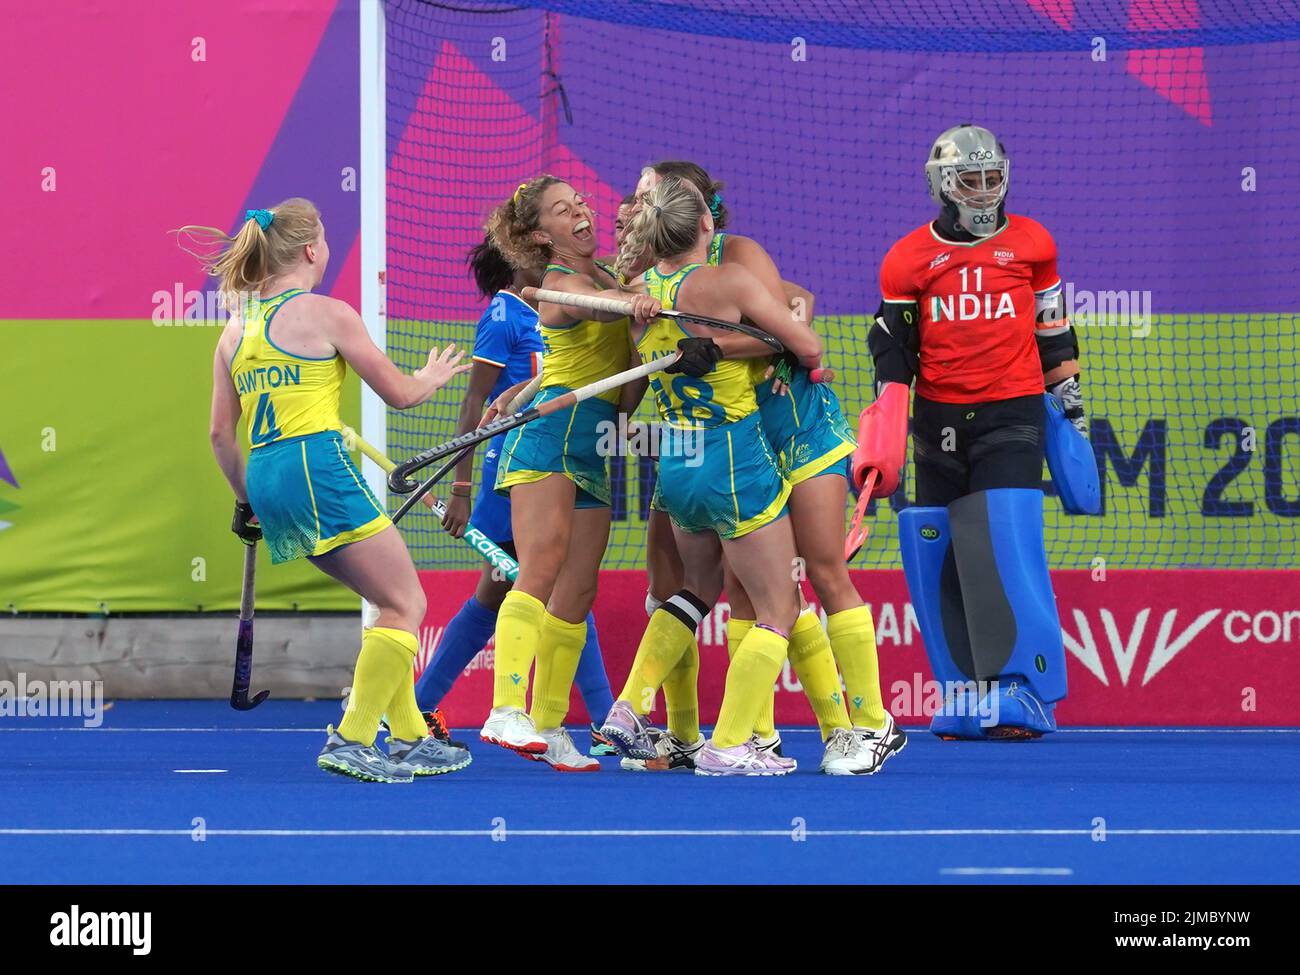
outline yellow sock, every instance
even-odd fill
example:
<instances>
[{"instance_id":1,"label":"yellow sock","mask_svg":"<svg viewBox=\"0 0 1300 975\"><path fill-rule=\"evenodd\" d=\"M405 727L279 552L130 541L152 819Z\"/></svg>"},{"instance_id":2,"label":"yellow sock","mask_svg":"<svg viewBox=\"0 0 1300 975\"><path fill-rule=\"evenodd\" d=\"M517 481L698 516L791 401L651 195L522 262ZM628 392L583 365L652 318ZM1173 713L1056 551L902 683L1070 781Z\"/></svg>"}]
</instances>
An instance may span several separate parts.
<instances>
[{"instance_id":1,"label":"yellow sock","mask_svg":"<svg viewBox=\"0 0 1300 975\"><path fill-rule=\"evenodd\" d=\"M831 646L826 633L815 613L808 611L800 614L791 633L788 655L794 670L812 707L820 728L822 739L826 740L834 729L851 727Z\"/></svg>"},{"instance_id":2,"label":"yellow sock","mask_svg":"<svg viewBox=\"0 0 1300 975\"><path fill-rule=\"evenodd\" d=\"M873 621L868 607L862 606L829 615L827 622L827 630L835 659L844 678L850 718L854 726L878 730L885 725L886 718L880 689L878 660Z\"/></svg>"},{"instance_id":3,"label":"yellow sock","mask_svg":"<svg viewBox=\"0 0 1300 975\"><path fill-rule=\"evenodd\" d=\"M406 684L413 695L412 672L414 657L418 649L418 641L415 634L387 627L374 627L364 631L346 709L337 732L347 740L373 746L377 734L379 722L399 685Z\"/></svg>"},{"instance_id":4,"label":"yellow sock","mask_svg":"<svg viewBox=\"0 0 1300 975\"><path fill-rule=\"evenodd\" d=\"M391 737L404 741L418 741L428 736L428 728L416 700L413 680L405 680L399 684L385 710Z\"/></svg>"},{"instance_id":5,"label":"yellow sock","mask_svg":"<svg viewBox=\"0 0 1300 975\"><path fill-rule=\"evenodd\" d=\"M533 596L518 590L511 590L506 596L498 613L495 637L493 708L508 706L524 709L527 703L528 678L545 610L544 604Z\"/></svg>"},{"instance_id":6,"label":"yellow sock","mask_svg":"<svg viewBox=\"0 0 1300 975\"><path fill-rule=\"evenodd\" d=\"M746 634L728 668L724 696L713 738L714 745L719 748L733 747L747 741L753 732L757 716L765 701L770 699L773 685L781 669L787 654L788 640L775 631L755 625Z\"/></svg>"},{"instance_id":7,"label":"yellow sock","mask_svg":"<svg viewBox=\"0 0 1300 975\"><path fill-rule=\"evenodd\" d=\"M686 743L693 743L699 738L698 693L699 649L692 633L692 640L676 666L668 673L663 683L669 733Z\"/></svg>"},{"instance_id":8,"label":"yellow sock","mask_svg":"<svg viewBox=\"0 0 1300 975\"><path fill-rule=\"evenodd\" d=\"M550 729L562 725L569 708L570 694L582 650L586 640L587 622L570 623L544 612L539 634L531 716L537 729Z\"/></svg>"},{"instance_id":9,"label":"yellow sock","mask_svg":"<svg viewBox=\"0 0 1300 975\"><path fill-rule=\"evenodd\" d=\"M775 735L774 718L774 702L775 688L767 698L759 712L753 732L761 738L769 739ZM755 621L731 617L727 622L727 645L729 660L733 658L742 640L754 625Z\"/></svg>"},{"instance_id":10,"label":"yellow sock","mask_svg":"<svg viewBox=\"0 0 1300 975\"><path fill-rule=\"evenodd\" d=\"M672 670L695 643L695 629L709 607L692 594L683 590L670 597L653 613L644 632L626 682L619 699L627 703L637 713L643 716L653 709L656 694Z\"/></svg>"}]
</instances>

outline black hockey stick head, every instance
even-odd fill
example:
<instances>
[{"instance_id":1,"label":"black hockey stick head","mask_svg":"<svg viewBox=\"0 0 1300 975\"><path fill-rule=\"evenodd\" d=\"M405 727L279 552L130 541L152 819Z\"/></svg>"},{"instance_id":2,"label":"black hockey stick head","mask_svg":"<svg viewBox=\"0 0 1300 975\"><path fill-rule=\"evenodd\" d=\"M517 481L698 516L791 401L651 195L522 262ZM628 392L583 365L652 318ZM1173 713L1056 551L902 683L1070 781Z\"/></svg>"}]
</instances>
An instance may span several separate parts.
<instances>
[{"instance_id":1,"label":"black hockey stick head","mask_svg":"<svg viewBox=\"0 0 1300 975\"><path fill-rule=\"evenodd\" d=\"M251 680L253 628L251 619L241 619L238 638L234 678L230 700L230 704L233 709L241 711L251 710L262 703L269 695L269 691L260 692L250 700L249 691Z\"/></svg>"},{"instance_id":2,"label":"black hockey stick head","mask_svg":"<svg viewBox=\"0 0 1300 975\"><path fill-rule=\"evenodd\" d=\"M248 690L245 688L240 690L232 691L231 701L230 701L232 708L241 711L246 711L251 710L259 705L269 697L269 691L265 691L260 692L250 700L248 696Z\"/></svg>"}]
</instances>

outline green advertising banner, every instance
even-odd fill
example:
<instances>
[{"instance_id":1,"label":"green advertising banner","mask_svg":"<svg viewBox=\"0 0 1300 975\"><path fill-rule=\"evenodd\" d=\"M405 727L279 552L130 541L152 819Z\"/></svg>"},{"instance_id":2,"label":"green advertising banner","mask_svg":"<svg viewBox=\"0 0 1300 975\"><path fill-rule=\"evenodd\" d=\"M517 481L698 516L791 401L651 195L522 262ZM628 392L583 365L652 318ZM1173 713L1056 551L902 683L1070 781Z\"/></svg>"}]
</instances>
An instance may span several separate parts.
<instances>
[{"instance_id":1,"label":"green advertising banner","mask_svg":"<svg viewBox=\"0 0 1300 975\"><path fill-rule=\"evenodd\" d=\"M1059 568L1177 568L1295 568L1300 531L1300 400L1294 368L1279 372L1277 349L1295 341L1300 315L1152 315L1132 295L1117 309L1115 295L1099 301L1072 291L1070 298L1082 350L1083 386L1091 439L1103 477L1104 511L1098 516L1066 516L1054 496L1046 500L1046 539L1052 566ZM647 511L654 485L654 464L648 457L622 456L612 458L613 522L604 567L622 569L644 568ZM824 316L815 323L826 344L825 362L839 373L834 386L851 424L872 398L873 369L865 342L870 321L864 316ZM448 394L407 415L390 415L388 444L396 457L452 435L460 395ZM433 516L418 508L403 524L404 534L420 568L470 568L477 564L475 553L444 535ZM874 505L868 520L874 538L853 563L860 568L899 567L894 513L914 496L909 470L897 495ZM470 326L390 321L390 331L472 342ZM427 341L389 349L404 369L419 366ZM637 418L654 419L648 399Z\"/></svg>"},{"instance_id":2,"label":"green advertising banner","mask_svg":"<svg viewBox=\"0 0 1300 975\"><path fill-rule=\"evenodd\" d=\"M0 322L0 569L0 611L98 613L227 610L238 609L243 547L229 530L233 497L210 452L208 433L213 350L221 330L210 323L157 326L151 321L39 321ZM257 607L266 610L356 610L358 598L304 561L273 567L264 550L259 566ZM344 398L343 418L359 417L359 386L352 376Z\"/></svg>"},{"instance_id":3,"label":"green advertising banner","mask_svg":"<svg viewBox=\"0 0 1300 975\"><path fill-rule=\"evenodd\" d=\"M241 551L228 529L232 497L210 454L207 431L215 326L158 326L149 321L42 321L0 323L0 390L0 610L24 612L133 612L229 610L237 607ZM1100 516L1065 516L1054 498L1047 499L1047 543L1056 568L1125 568L1294 568L1300 532L1300 418L1295 375L1276 374L1274 349L1297 333L1297 316L1203 316L1078 322L1090 435L1104 478L1105 508ZM645 517L655 474L649 458L623 456L612 459L613 522L606 568L641 568L645 557ZM355 610L357 599L304 562L272 567L267 560L259 577L259 609ZM871 398L865 317L818 318L845 412L852 422ZM393 457L408 455L452 434L465 378L417 410L390 415L388 441ZM473 550L447 536L420 505L402 527L420 568L473 568L479 562ZM898 566L894 512L913 496L907 477L899 493L870 512L873 538L854 564L866 568ZM472 341L472 326L440 324L417 329L464 346ZM389 349L403 369L420 366L429 343ZM345 397L344 420L359 417L359 388L353 376Z\"/></svg>"}]
</instances>

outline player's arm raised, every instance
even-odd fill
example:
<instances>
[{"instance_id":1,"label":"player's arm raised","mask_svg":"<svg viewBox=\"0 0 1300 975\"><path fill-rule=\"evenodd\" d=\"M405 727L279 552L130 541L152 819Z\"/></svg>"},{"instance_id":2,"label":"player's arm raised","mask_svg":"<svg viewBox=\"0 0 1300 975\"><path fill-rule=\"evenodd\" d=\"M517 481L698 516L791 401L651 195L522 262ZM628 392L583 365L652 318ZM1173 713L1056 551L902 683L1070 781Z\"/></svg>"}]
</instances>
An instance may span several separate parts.
<instances>
[{"instance_id":1,"label":"player's arm raised","mask_svg":"<svg viewBox=\"0 0 1300 975\"><path fill-rule=\"evenodd\" d=\"M793 282L783 280L781 284L785 302L803 321L811 323L813 319L815 296L805 288Z\"/></svg>"},{"instance_id":2,"label":"player's arm raised","mask_svg":"<svg viewBox=\"0 0 1300 975\"><path fill-rule=\"evenodd\" d=\"M777 338L804 368L814 369L819 368L823 349L821 340L802 318L802 313L797 313L778 299L745 267L738 265L724 265L717 277L721 297L735 304L742 316L764 331ZM735 336L760 346L758 340L743 336ZM764 348L748 355L762 355L772 350Z\"/></svg>"},{"instance_id":3,"label":"player's arm raised","mask_svg":"<svg viewBox=\"0 0 1300 975\"><path fill-rule=\"evenodd\" d=\"M360 378L392 408L403 410L412 408L425 402L456 375L470 369L470 364L460 364L464 352L457 352L454 343L439 351L436 346L431 349L426 364L410 375L403 373L372 341L359 314L345 302L328 299L321 320L327 337Z\"/></svg>"}]
</instances>

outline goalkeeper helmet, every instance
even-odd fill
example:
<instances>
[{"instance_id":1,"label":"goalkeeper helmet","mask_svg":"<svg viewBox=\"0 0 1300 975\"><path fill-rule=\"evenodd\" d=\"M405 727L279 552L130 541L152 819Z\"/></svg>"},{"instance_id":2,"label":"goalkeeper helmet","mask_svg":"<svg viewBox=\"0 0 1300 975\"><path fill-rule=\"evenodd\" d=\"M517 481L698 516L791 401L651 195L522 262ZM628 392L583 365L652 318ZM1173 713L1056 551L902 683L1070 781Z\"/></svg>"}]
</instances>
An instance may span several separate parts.
<instances>
[{"instance_id":1,"label":"goalkeeper helmet","mask_svg":"<svg viewBox=\"0 0 1300 975\"><path fill-rule=\"evenodd\" d=\"M988 237L998 229L1001 207L1007 191L1009 162L1004 147L990 130L970 124L964 124L946 130L934 142L925 166L926 176L931 197L943 206L955 211L955 223L977 237Z\"/></svg>"}]
</instances>

